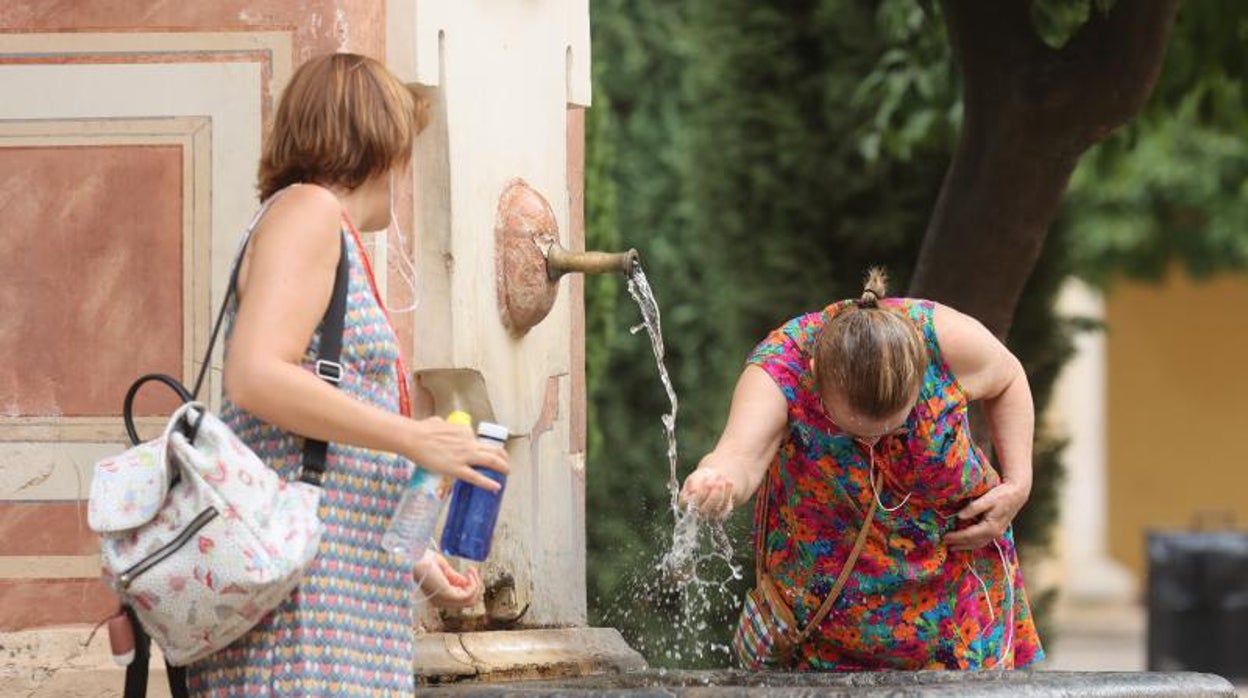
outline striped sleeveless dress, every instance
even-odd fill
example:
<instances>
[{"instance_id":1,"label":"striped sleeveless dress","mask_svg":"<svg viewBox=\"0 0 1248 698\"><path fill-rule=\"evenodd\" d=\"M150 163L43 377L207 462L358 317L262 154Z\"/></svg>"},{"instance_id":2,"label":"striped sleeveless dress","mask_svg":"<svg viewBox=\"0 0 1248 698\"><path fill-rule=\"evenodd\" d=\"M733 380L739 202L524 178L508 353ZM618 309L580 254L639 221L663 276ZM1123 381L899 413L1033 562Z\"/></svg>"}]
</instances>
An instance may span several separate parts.
<instances>
[{"instance_id":1,"label":"striped sleeveless dress","mask_svg":"<svg viewBox=\"0 0 1248 698\"><path fill-rule=\"evenodd\" d=\"M901 435L884 437L871 449L842 433L824 414L809 366L814 345L825 322L853 301L845 301L794 319L773 332L757 346L747 362L764 369L781 388L788 406L788 426L775 461L767 521L760 521L757 506L755 526L765 527L765 565L803 628L818 609L840 571L874 497L881 498L862 553L841 594L819 628L799 651L796 668L803 670L964 669L1026 666L1044 657L1023 586L1011 528L994 544L972 551L950 552L941 539L958 524L955 514L966 504L999 483L999 476L970 437L966 395L942 357L933 323L933 302L890 298L879 302L904 314L921 330L930 356L920 394ZM872 470L884 480L877 495L871 484Z\"/></svg>"},{"instance_id":2,"label":"striped sleeveless dress","mask_svg":"<svg viewBox=\"0 0 1248 698\"><path fill-rule=\"evenodd\" d=\"M295 696L303 698L410 696L414 690L411 567L383 551L380 540L413 466L399 455L330 443L320 513L325 528L318 555L297 590L245 636L219 652L188 667L188 685L192 697ZM343 219L350 272L341 359L345 374L338 388L354 398L392 412L400 412L399 353L397 339L372 287L370 270L356 234ZM298 478L305 439L259 420L225 400L220 416L267 463L288 479ZM312 371L321 331L318 326L304 355L304 366ZM227 339L231 330L235 308L228 309Z\"/></svg>"}]
</instances>

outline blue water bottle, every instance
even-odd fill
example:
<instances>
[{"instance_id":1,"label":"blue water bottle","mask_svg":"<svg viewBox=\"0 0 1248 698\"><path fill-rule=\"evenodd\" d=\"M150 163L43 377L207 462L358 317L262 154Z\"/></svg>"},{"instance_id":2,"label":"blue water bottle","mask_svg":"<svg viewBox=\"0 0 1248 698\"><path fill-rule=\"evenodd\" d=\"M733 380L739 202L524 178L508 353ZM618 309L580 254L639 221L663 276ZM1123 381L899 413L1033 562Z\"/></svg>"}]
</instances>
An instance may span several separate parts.
<instances>
[{"instance_id":1,"label":"blue water bottle","mask_svg":"<svg viewBox=\"0 0 1248 698\"><path fill-rule=\"evenodd\" d=\"M443 484L446 479L413 464L411 477L382 538L382 548L394 555L412 561L420 560L431 542L449 487ZM447 424L457 424L471 427L471 418L466 412L454 411L446 419Z\"/></svg>"},{"instance_id":2,"label":"blue water bottle","mask_svg":"<svg viewBox=\"0 0 1248 698\"><path fill-rule=\"evenodd\" d=\"M489 555L507 475L482 467L473 468L501 485L498 492L490 492L462 481L455 481L448 513L441 540L442 551L446 554L481 562ZM509 434L507 427L482 421L478 426L478 440L504 447Z\"/></svg>"}]
</instances>

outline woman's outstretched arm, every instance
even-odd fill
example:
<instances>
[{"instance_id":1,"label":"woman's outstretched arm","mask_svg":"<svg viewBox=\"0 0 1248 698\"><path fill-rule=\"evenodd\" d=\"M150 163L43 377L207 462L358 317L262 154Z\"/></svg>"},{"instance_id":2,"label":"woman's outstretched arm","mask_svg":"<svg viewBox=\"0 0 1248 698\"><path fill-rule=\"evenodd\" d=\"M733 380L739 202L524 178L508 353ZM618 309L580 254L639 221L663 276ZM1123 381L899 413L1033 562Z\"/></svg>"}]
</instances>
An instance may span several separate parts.
<instances>
[{"instance_id":1,"label":"woman's outstretched arm","mask_svg":"<svg viewBox=\"0 0 1248 698\"><path fill-rule=\"evenodd\" d=\"M759 486L780 444L787 422L787 402L780 388L762 368L751 365L744 370L735 389L726 426L715 448L702 459L697 468L685 481L680 497L682 503L690 504L706 516L725 517L734 507L747 502Z\"/></svg>"}]
</instances>

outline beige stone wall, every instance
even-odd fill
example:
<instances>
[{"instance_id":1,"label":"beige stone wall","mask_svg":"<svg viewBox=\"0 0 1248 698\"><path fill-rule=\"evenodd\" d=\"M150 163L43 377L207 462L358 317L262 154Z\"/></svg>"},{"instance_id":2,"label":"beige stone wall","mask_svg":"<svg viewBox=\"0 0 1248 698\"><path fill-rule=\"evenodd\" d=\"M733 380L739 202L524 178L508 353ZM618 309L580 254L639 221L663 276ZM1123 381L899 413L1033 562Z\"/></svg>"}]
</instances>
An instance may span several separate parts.
<instances>
[{"instance_id":1,"label":"beige stone wall","mask_svg":"<svg viewBox=\"0 0 1248 698\"><path fill-rule=\"evenodd\" d=\"M1248 374L1244 359L1248 338L1248 276L1229 276L1198 283L1176 273L1162 285L1125 284L1114 287L1106 302L1108 395L1107 424L1109 540L1111 554L1144 580L1146 561L1143 538L1147 529L1187 529L1198 514L1227 512L1236 516L1240 526L1248 525L1248 470L1245 466L1244 437L1248 415Z\"/></svg>"},{"instance_id":2,"label":"beige stone wall","mask_svg":"<svg viewBox=\"0 0 1248 698\"><path fill-rule=\"evenodd\" d=\"M93 461L119 448L124 440L119 415L128 383L143 372L168 372L190 382L207 340L212 310L219 303L236 238L255 206L254 182L262 135L277 96L297 63L312 54L347 49L384 58L384 4L367 0L234 0L206 3L130 0L70 3L8 2L0 4L0 206L0 354L0 596L0 632L98 621L116 602L100 583L93 536L86 528L83 506ZM172 402L155 397L139 402L149 432Z\"/></svg>"}]
</instances>

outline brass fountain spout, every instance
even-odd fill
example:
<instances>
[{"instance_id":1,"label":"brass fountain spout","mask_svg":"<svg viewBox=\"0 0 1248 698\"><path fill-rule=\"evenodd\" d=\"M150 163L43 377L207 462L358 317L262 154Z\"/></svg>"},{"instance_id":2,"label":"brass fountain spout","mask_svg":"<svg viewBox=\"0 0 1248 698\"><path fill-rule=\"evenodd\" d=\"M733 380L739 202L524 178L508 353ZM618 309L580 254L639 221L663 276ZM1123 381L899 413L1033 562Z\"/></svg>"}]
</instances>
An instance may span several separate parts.
<instances>
[{"instance_id":1,"label":"brass fountain spout","mask_svg":"<svg viewBox=\"0 0 1248 698\"><path fill-rule=\"evenodd\" d=\"M557 281L563 274L576 272L588 274L603 274L620 273L628 276L640 262L638 252L634 248L620 253L610 253L598 251L572 252L555 241L545 249L547 276L552 281Z\"/></svg>"},{"instance_id":2,"label":"brass fountain spout","mask_svg":"<svg viewBox=\"0 0 1248 698\"><path fill-rule=\"evenodd\" d=\"M545 318L554 304L560 277L571 272L599 274L614 273L631 274L639 265L639 255L632 249L619 253L569 251L558 242L561 238L553 209L545 198L522 180L516 179L508 184L499 199L495 227L496 281L500 319L513 337L522 337Z\"/></svg>"}]
</instances>

